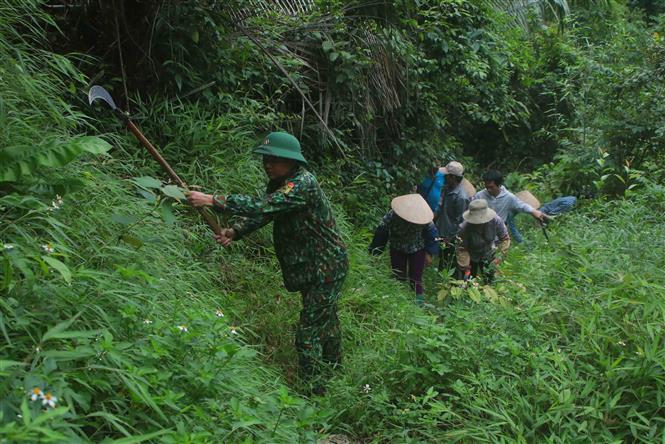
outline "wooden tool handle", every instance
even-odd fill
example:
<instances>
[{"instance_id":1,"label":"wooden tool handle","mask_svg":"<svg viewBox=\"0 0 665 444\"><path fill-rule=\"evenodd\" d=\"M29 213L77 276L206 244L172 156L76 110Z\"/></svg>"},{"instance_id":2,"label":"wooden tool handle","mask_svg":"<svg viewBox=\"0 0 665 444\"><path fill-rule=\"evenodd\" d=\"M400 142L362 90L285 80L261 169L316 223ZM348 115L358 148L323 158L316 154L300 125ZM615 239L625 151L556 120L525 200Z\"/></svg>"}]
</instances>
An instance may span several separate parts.
<instances>
[{"instance_id":1,"label":"wooden tool handle","mask_svg":"<svg viewBox=\"0 0 665 444\"><path fill-rule=\"evenodd\" d=\"M155 160L163 167L174 182L182 188L188 190L187 186L172 168L169 164L132 121L126 118L126 123L128 128L141 143L150 153ZM215 217L209 212L206 209L197 207L196 210L205 220L215 234L221 234L221 229Z\"/></svg>"}]
</instances>

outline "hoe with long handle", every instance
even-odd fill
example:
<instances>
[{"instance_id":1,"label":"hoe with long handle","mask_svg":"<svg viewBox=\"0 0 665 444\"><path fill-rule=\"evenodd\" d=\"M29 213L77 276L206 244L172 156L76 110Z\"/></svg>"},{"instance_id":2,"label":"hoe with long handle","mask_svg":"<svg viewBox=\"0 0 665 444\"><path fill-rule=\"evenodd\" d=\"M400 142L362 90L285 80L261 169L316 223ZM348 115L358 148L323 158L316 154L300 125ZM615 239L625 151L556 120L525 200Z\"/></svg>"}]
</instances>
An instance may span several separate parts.
<instances>
[{"instance_id":1,"label":"hoe with long handle","mask_svg":"<svg viewBox=\"0 0 665 444\"><path fill-rule=\"evenodd\" d=\"M129 129L139 141L149 152L156 161L163 167L174 182L183 189L188 190L187 186L157 150L123 111L118 108L108 91L100 86L96 85L91 87L88 93L89 103L92 104L95 100L99 99L105 102L119 118L123 120ZM195 208L207 223L215 234L221 234L221 229L215 217L202 208Z\"/></svg>"}]
</instances>

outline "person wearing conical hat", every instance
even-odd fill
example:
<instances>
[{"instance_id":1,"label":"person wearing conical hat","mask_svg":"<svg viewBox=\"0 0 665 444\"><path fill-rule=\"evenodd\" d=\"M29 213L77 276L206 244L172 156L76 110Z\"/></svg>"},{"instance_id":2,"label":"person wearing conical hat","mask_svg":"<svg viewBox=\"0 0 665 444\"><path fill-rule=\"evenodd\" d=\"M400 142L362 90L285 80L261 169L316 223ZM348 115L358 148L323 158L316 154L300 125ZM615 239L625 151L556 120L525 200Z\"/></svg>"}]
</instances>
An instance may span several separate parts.
<instances>
[{"instance_id":1,"label":"person wearing conical hat","mask_svg":"<svg viewBox=\"0 0 665 444\"><path fill-rule=\"evenodd\" d=\"M296 335L296 347L299 356L300 374L313 393L322 393L325 389L325 373L341 363L341 334L337 311L337 303L348 268L347 250L336 224L330 203L320 187L314 175L305 168L307 163L302 154L299 141L293 136L284 132L273 132L268 135L253 152L263 156L263 166L269 180L265 195L256 197L238 194L221 194L213 195L192 191L188 197L193 206L209 206L220 213L244 217L231 227L223 230L221 235L214 236L224 247L273 221L273 238L276 255L281 267L284 283L287 290L301 292L303 306Z\"/></svg>"},{"instance_id":2,"label":"person wearing conical hat","mask_svg":"<svg viewBox=\"0 0 665 444\"><path fill-rule=\"evenodd\" d=\"M483 276L487 282L492 282L494 275L494 267L500 263L501 259L507 252L510 246L510 238L505 224L495 211L489 208L487 201L483 199L476 199L471 202L467 211L463 213L464 222L460 225L459 239L456 249L456 255L460 277L466 280L473 276ZM498 251L501 257L496 256Z\"/></svg>"},{"instance_id":3,"label":"person wearing conical hat","mask_svg":"<svg viewBox=\"0 0 665 444\"><path fill-rule=\"evenodd\" d=\"M464 185L464 168L462 164L456 161L451 161L444 167L445 177L445 187L441 197L441 203L435 218L437 229L442 240L442 253L439 258L439 270L446 268L446 262L450 268L452 267L455 251L454 240L459 231L459 227L463 220L462 215L467 208L470 200Z\"/></svg>"},{"instance_id":4,"label":"person wearing conical hat","mask_svg":"<svg viewBox=\"0 0 665 444\"><path fill-rule=\"evenodd\" d=\"M433 212L423 197L419 194L410 194L395 197L391 203L391 210L382 218L376 233L386 233L390 249L391 268L396 278L400 280L409 280L410 284L416 293L416 303L421 306L424 302L424 290L422 280L424 268L431 264L433 256L438 255L437 231L433 221Z\"/></svg>"}]
</instances>

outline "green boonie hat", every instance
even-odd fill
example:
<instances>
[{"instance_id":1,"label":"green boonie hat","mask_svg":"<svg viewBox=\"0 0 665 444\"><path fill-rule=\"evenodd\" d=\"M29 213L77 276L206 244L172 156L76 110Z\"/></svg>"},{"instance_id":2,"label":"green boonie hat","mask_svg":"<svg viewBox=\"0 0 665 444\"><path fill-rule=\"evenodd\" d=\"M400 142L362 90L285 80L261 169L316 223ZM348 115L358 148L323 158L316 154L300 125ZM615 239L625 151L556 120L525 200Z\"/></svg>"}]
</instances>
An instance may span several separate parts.
<instances>
[{"instance_id":1,"label":"green boonie hat","mask_svg":"<svg viewBox=\"0 0 665 444\"><path fill-rule=\"evenodd\" d=\"M284 132L273 132L268 134L261 145L254 149L254 153L268 155L300 161L300 162L307 163L301 152L301 147L299 141L291 134Z\"/></svg>"}]
</instances>

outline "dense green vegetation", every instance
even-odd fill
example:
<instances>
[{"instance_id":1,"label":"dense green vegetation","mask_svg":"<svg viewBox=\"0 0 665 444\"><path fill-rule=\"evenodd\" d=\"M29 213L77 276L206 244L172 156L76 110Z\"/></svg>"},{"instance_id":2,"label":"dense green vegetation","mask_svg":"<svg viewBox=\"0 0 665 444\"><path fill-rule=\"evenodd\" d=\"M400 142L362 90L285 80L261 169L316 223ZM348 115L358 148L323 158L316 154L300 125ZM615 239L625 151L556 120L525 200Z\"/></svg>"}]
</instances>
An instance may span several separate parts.
<instances>
[{"instance_id":1,"label":"dense green vegetation","mask_svg":"<svg viewBox=\"0 0 665 444\"><path fill-rule=\"evenodd\" d=\"M544 7L541 13L508 8L521 2L445 0L382 3L322 1L297 19L267 12L241 23L286 70L331 130L327 132L291 82L243 32L229 23L229 5L200 2L81 2L64 12L34 0L5 2L0 15L0 442L315 442L329 434L343 434L358 442L663 442L665 438L665 289L663 151L665 132L665 19L657 2L570 2L570 10ZM91 78L108 87L186 180L212 190L260 193L266 179L249 149L268 129L283 128L298 134L326 193L331 197L352 258L340 308L344 337L344 365L324 397L307 397L298 392L293 337L300 301L283 289L268 228L225 250L215 246L207 229L176 197L179 192L107 110L88 107L84 97ZM524 219L519 221L529 241L513 248L495 286L461 291L445 277L427 270L428 311L415 306L409 289L389 277L387 258L366 255L371 230L392 196L406 190L432 156L464 159L474 177L490 164L508 169L512 188L532 188L542 199L568 192L586 196L579 211L559 218L550 227L550 243ZM118 53L116 36L121 35L122 65Z\"/></svg>"}]
</instances>

